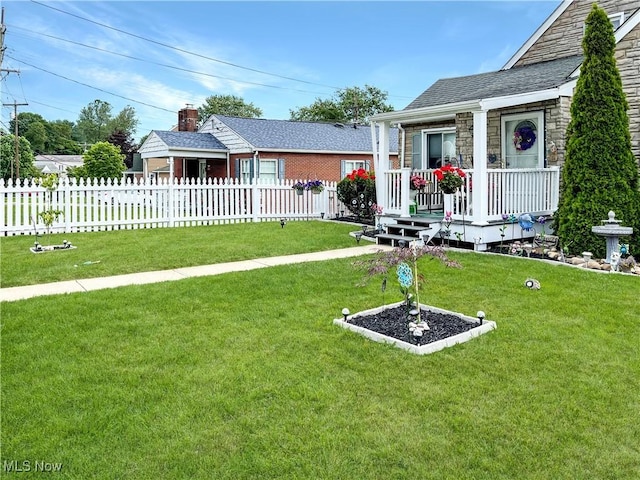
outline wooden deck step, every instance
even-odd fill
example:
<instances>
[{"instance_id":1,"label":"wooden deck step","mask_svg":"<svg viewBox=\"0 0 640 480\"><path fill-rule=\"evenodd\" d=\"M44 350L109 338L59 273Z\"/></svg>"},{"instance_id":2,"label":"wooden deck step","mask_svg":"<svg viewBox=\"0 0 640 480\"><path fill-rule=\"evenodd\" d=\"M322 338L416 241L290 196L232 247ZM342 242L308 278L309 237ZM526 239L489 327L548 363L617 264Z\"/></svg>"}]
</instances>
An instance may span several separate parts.
<instances>
[{"instance_id":1,"label":"wooden deck step","mask_svg":"<svg viewBox=\"0 0 640 480\"><path fill-rule=\"evenodd\" d=\"M405 246L410 246L411 242L418 239L417 237L413 236L408 236L396 234L387 233L384 233L376 235L377 244L381 245L386 244L393 246L400 246L400 242L403 241L405 242Z\"/></svg>"}]
</instances>

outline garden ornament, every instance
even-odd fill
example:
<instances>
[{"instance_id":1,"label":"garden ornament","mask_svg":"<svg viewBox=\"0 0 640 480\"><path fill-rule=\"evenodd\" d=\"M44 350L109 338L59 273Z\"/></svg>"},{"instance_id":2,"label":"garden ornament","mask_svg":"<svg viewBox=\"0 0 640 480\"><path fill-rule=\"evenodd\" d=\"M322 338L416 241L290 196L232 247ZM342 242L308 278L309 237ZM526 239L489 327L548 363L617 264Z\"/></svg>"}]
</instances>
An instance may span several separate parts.
<instances>
[{"instance_id":1,"label":"garden ornament","mask_svg":"<svg viewBox=\"0 0 640 480\"><path fill-rule=\"evenodd\" d=\"M539 290L541 287L540 283L537 279L529 278L525 280L524 285L528 288L534 290Z\"/></svg>"},{"instance_id":2,"label":"garden ornament","mask_svg":"<svg viewBox=\"0 0 640 480\"><path fill-rule=\"evenodd\" d=\"M611 257L610 259L611 271L618 271L620 260L621 257L619 252L612 251L610 255Z\"/></svg>"}]
</instances>

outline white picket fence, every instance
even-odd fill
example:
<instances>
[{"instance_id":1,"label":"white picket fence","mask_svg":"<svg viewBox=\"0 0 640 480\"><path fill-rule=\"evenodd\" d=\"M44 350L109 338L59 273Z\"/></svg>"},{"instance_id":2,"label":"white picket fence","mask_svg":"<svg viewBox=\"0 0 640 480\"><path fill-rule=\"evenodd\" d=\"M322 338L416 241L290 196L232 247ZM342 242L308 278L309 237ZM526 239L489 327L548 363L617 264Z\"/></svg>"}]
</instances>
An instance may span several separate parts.
<instances>
[{"instance_id":1,"label":"white picket fence","mask_svg":"<svg viewBox=\"0 0 640 480\"><path fill-rule=\"evenodd\" d=\"M292 187L295 180L278 180L270 182L244 183L236 179L218 178L204 181L195 179L155 182L132 180L125 181L60 179L56 190L48 191L35 180L26 180L20 184L0 179L0 235L7 236L45 233L45 226L38 214L50 209L63 212L51 228L52 233L189 226L230 223L312 219L337 217L341 206L336 198L336 182L323 182L326 188L319 195L306 190L301 196Z\"/></svg>"}]
</instances>

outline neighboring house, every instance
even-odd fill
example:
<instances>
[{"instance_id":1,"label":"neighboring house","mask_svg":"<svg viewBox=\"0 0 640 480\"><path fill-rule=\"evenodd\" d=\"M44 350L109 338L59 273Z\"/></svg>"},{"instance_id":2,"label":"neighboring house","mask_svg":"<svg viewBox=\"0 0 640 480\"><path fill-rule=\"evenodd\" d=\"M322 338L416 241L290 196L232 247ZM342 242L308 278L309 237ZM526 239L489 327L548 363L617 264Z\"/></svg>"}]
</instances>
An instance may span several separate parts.
<instances>
[{"instance_id":1,"label":"neighboring house","mask_svg":"<svg viewBox=\"0 0 640 480\"><path fill-rule=\"evenodd\" d=\"M212 115L198 131L152 131L139 150L143 161L145 176L153 176L157 178L192 178L232 177L250 181L254 179L266 180L283 179L319 179L329 181L339 181L348 173L357 168L371 168L373 164L373 152L378 148L373 144L371 127L315 122L300 122L281 120L257 119ZM178 128L192 128L197 118L197 110L187 107L179 112ZM396 165L397 157L398 134L396 128L390 128L389 133L395 143L389 154L391 166Z\"/></svg>"},{"instance_id":2,"label":"neighboring house","mask_svg":"<svg viewBox=\"0 0 640 480\"><path fill-rule=\"evenodd\" d=\"M61 177L65 177L68 169L72 167L78 167L83 165L84 161L82 155L64 155L44 154L40 154L35 156L34 166L44 174L49 174L54 173L60 175Z\"/></svg>"},{"instance_id":3,"label":"neighboring house","mask_svg":"<svg viewBox=\"0 0 640 480\"><path fill-rule=\"evenodd\" d=\"M592 7L592 0L564 0L500 71L439 80L402 110L374 115L371 120L379 126L377 182L378 204L382 204L387 214L410 217L408 188L401 195L393 185L403 185L406 170L401 174L385 169L390 126L398 126L403 133L400 148L404 153L400 161L405 168L419 171L437 187L437 183L431 172L441 165L450 163L468 172L467 186L453 198L445 197L442 209L453 211L453 232L464 232L467 242L475 242L479 250L486 249L488 243L500 241L499 228L503 224L502 215L551 215L558 206L560 167L564 161L566 129L570 120L570 105L582 61L582 40L584 23ZM602 0L597 3L609 14L615 29L617 64L629 105L630 128L634 155L640 160L640 3L636 0ZM523 131L534 132L523 145L516 145L515 137ZM534 235L532 231L523 233L525 237Z\"/></svg>"}]
</instances>

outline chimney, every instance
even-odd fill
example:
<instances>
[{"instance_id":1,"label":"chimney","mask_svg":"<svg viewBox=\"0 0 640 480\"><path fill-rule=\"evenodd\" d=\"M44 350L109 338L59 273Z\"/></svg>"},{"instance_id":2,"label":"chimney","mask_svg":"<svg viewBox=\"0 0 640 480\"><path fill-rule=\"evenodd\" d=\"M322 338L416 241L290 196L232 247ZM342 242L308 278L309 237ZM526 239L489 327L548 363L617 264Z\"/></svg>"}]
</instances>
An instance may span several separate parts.
<instances>
[{"instance_id":1,"label":"chimney","mask_svg":"<svg viewBox=\"0 0 640 480\"><path fill-rule=\"evenodd\" d=\"M186 104L186 107L182 109L178 112L178 131L194 132L197 130L198 114L197 109L193 108L193 104Z\"/></svg>"}]
</instances>

